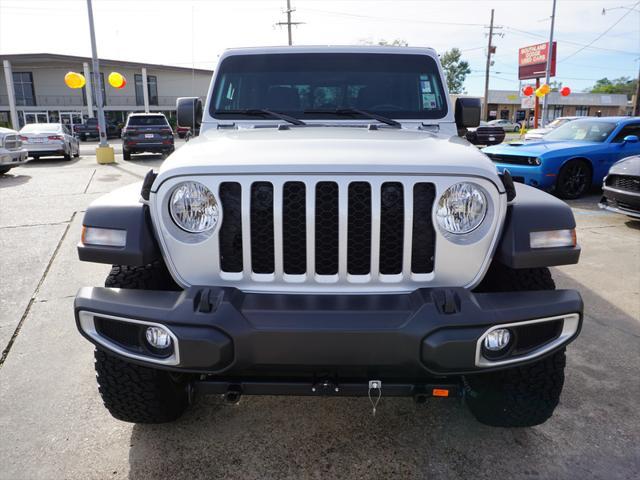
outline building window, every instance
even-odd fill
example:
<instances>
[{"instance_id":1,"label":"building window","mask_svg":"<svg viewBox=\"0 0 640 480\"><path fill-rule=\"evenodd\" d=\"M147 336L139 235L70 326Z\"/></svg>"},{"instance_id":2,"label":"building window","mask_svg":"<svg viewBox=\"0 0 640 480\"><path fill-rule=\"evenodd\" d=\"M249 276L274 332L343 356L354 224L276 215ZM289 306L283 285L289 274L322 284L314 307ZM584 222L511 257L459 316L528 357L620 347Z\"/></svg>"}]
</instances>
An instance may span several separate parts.
<instances>
[{"instance_id":1,"label":"building window","mask_svg":"<svg viewBox=\"0 0 640 480\"><path fill-rule=\"evenodd\" d=\"M149 104L157 106L158 104L157 80L157 76L147 76L148 88L149 100Z\"/></svg>"},{"instance_id":2,"label":"building window","mask_svg":"<svg viewBox=\"0 0 640 480\"><path fill-rule=\"evenodd\" d=\"M35 106L36 104L32 73L30 72L13 72L13 79L16 105L21 106Z\"/></svg>"},{"instance_id":3,"label":"building window","mask_svg":"<svg viewBox=\"0 0 640 480\"><path fill-rule=\"evenodd\" d=\"M588 116L588 110L589 110L587 106L580 106L576 107L576 116L580 116L578 117L584 116Z\"/></svg>"},{"instance_id":4,"label":"building window","mask_svg":"<svg viewBox=\"0 0 640 480\"><path fill-rule=\"evenodd\" d=\"M548 107L547 114L547 120L548 122L553 120L558 117L562 116L563 112L563 106L559 105L552 105Z\"/></svg>"},{"instance_id":5,"label":"building window","mask_svg":"<svg viewBox=\"0 0 640 480\"><path fill-rule=\"evenodd\" d=\"M158 105L157 80L157 76L147 75L147 86L149 101L149 105ZM143 82L141 74L135 74L135 82L136 104L140 106L144 105Z\"/></svg>"}]
</instances>

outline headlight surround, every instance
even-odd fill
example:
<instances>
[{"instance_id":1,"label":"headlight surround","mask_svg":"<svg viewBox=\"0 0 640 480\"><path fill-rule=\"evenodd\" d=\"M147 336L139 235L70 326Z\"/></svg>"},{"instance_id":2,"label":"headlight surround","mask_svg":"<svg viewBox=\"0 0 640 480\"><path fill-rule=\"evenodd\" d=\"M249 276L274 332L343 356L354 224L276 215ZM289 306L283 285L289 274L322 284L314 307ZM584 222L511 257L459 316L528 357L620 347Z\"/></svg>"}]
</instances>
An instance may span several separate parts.
<instances>
[{"instance_id":1,"label":"headlight surround","mask_svg":"<svg viewBox=\"0 0 640 480\"><path fill-rule=\"evenodd\" d=\"M208 232L214 229L218 223L220 215L220 210L219 205L213 193L204 185L198 182L191 181L181 183L176 186L171 194L169 201L169 211L172 219L179 228L193 234Z\"/></svg>"},{"instance_id":2,"label":"headlight surround","mask_svg":"<svg viewBox=\"0 0 640 480\"><path fill-rule=\"evenodd\" d=\"M467 234L478 228L485 218L487 213L488 205L487 198L480 186L470 182L462 182L453 185L446 190L439 199L436 212L436 217L439 227L450 234L459 235Z\"/></svg>"}]
</instances>

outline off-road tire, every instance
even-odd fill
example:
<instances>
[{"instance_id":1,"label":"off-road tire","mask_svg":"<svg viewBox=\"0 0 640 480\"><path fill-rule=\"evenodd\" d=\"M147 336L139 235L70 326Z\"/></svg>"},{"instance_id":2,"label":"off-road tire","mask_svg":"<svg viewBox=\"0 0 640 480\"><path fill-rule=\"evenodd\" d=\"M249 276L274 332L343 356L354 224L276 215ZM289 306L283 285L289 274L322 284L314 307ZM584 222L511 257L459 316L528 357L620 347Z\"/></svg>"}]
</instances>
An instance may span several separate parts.
<instances>
[{"instance_id":1,"label":"off-road tire","mask_svg":"<svg viewBox=\"0 0 640 480\"><path fill-rule=\"evenodd\" d=\"M183 413L189 404L188 385L189 377L133 364L97 349L95 353L95 365L100 393L106 407L115 418L128 422L141 423L160 423L175 420ZM105 287L150 290L179 290L162 261L158 261L144 266L134 266L114 265L105 281Z\"/></svg>"},{"instance_id":2,"label":"off-road tire","mask_svg":"<svg viewBox=\"0 0 640 480\"><path fill-rule=\"evenodd\" d=\"M100 393L105 406L114 418L127 422L138 423L161 423L173 421L180 417L189 405L188 380L187 376L140 366L124 361L101 350L95 349L95 366Z\"/></svg>"},{"instance_id":3,"label":"off-road tire","mask_svg":"<svg viewBox=\"0 0 640 480\"><path fill-rule=\"evenodd\" d=\"M2 175L10 171L12 167L0 167L0 175Z\"/></svg>"},{"instance_id":4,"label":"off-road tire","mask_svg":"<svg viewBox=\"0 0 640 480\"><path fill-rule=\"evenodd\" d=\"M565 350L563 349L535 363L500 371L466 376L464 379L466 403L477 420L486 425L502 427L529 427L541 424L551 417L558 404L564 381L564 370L566 361Z\"/></svg>"},{"instance_id":5,"label":"off-road tire","mask_svg":"<svg viewBox=\"0 0 640 480\"><path fill-rule=\"evenodd\" d=\"M563 349L537 362L496 372L468 375L463 378L466 403L477 420L487 425L505 427L529 427L543 423L550 417L558 404L564 381L565 351ZM555 284L548 268L512 269L494 261L480 286L476 288L475 292L510 292L521 291L554 290Z\"/></svg>"},{"instance_id":6,"label":"off-road tire","mask_svg":"<svg viewBox=\"0 0 640 480\"><path fill-rule=\"evenodd\" d=\"M105 287L132 289L151 290L178 291L180 289L170 275L166 267L162 261L157 261L147 265L140 266L113 265L112 268L105 281Z\"/></svg>"}]
</instances>

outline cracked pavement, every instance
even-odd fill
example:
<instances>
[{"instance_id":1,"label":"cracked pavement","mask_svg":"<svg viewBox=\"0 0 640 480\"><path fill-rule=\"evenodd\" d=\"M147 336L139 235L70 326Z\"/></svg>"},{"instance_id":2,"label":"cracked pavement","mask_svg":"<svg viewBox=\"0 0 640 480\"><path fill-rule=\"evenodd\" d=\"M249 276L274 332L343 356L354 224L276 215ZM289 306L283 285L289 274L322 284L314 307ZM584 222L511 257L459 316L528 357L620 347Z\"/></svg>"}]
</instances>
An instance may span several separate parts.
<instances>
[{"instance_id":1,"label":"cracked pavement","mask_svg":"<svg viewBox=\"0 0 640 480\"><path fill-rule=\"evenodd\" d=\"M479 425L459 400L432 400L423 406L404 398L383 398L374 419L367 399L261 397L243 398L239 405L226 405L216 397L201 397L181 420L167 425L132 425L113 420L102 406L95 380L91 345L77 333L72 312L73 297L80 285L102 285L109 266L79 262L74 248L79 239L83 213L93 199L120 186L139 181L149 168L157 168L161 162L153 156L125 163L119 154L117 165L97 166L89 145L83 145L83 158L69 162L49 160L31 162L0 177L0 348L0 479L99 478L389 478L636 478L640 468L640 417L638 413L640 357L640 222L597 209L598 193L573 203L583 255L578 265L552 269L559 288L579 288L585 300L585 321L581 337L568 348L567 378L560 406L553 418L544 425L529 429L498 429Z\"/></svg>"}]
</instances>

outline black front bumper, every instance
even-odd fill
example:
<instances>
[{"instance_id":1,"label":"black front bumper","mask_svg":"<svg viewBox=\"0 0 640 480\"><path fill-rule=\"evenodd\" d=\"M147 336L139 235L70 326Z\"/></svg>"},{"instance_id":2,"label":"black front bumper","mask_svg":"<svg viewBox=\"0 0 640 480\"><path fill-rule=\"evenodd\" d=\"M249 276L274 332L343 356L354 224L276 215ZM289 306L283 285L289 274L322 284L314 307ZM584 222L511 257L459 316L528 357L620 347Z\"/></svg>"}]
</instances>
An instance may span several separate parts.
<instances>
[{"instance_id":1,"label":"black front bumper","mask_svg":"<svg viewBox=\"0 0 640 480\"><path fill-rule=\"evenodd\" d=\"M603 196L599 203L599 207L611 211L631 216L636 218L640 218L640 193L621 190L605 186L603 189Z\"/></svg>"},{"instance_id":2,"label":"black front bumper","mask_svg":"<svg viewBox=\"0 0 640 480\"><path fill-rule=\"evenodd\" d=\"M477 365L479 339L490 327L574 314L574 331L560 340L547 339L542 356L561 348L577 336L581 325L583 304L579 294L571 290L475 294L463 289L421 289L409 294L385 295L301 295L245 293L233 288L193 287L183 292L147 291L85 287L80 290L75 300L75 315L79 331L96 345L133 362L165 369L220 375L260 375L294 371L306 374L324 371L355 377L366 371L366 375L391 373L409 376L422 375L443 376L504 368L503 365ZM136 334L135 328L147 329L147 322L166 326L177 340L179 355L175 362L167 362L135 346L136 341L144 342L144 333ZM129 320L135 321L133 334L118 335ZM531 361L530 355L518 359L516 354L510 365ZM90 323L111 326L97 333ZM510 327L519 335L519 326Z\"/></svg>"}]
</instances>

